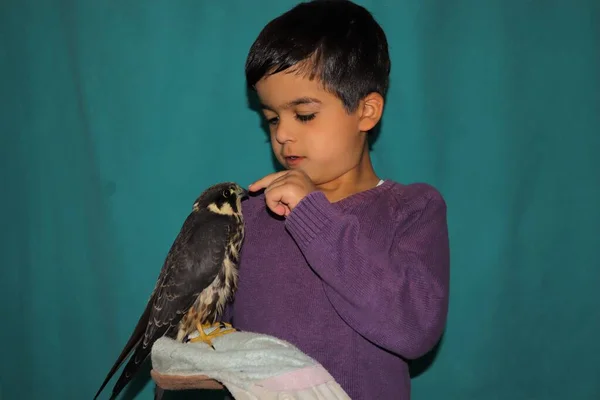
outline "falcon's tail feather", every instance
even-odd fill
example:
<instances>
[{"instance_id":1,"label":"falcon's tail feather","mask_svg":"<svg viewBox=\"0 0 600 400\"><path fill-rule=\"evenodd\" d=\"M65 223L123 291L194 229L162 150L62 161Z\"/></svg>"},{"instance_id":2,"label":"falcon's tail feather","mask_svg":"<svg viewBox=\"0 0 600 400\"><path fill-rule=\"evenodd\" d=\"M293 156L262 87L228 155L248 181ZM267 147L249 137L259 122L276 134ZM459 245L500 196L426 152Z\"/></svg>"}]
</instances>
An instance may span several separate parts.
<instances>
[{"instance_id":1,"label":"falcon's tail feather","mask_svg":"<svg viewBox=\"0 0 600 400\"><path fill-rule=\"evenodd\" d=\"M143 337L148 324L150 314L152 307L152 302L148 301L147 305L136 326L129 339L118 358L113 365L95 396L94 400L98 399L97 398L113 376L125 360L139 344ZM125 374L124 372L115 386L111 399L116 397L128 382L131 377L124 382L123 381ZM126 369L130 369L131 360Z\"/></svg>"},{"instance_id":2,"label":"falcon's tail feather","mask_svg":"<svg viewBox=\"0 0 600 400\"><path fill-rule=\"evenodd\" d=\"M111 400L116 398L119 394L135 376L146 360L150 356L153 343L148 343L148 346L144 346L141 342L135 347L133 354L125 366L120 376L114 386ZM143 340L143 331L142 336L138 341L139 343Z\"/></svg>"}]
</instances>

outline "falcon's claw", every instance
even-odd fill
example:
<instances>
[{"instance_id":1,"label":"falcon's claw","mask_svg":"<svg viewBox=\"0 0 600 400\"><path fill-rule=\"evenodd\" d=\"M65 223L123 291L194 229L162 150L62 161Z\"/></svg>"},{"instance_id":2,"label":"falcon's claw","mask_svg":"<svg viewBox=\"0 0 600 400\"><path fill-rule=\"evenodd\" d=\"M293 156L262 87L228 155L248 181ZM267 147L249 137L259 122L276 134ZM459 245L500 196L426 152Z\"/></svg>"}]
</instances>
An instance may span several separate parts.
<instances>
[{"instance_id":1,"label":"falcon's claw","mask_svg":"<svg viewBox=\"0 0 600 400\"><path fill-rule=\"evenodd\" d=\"M212 324L208 323L200 325L199 322L196 326L199 336L189 339L189 342L203 342L209 345L214 349L211 339L220 336L230 333L235 331L231 324L223 322L217 322ZM210 333L206 334L205 330L210 328L214 328Z\"/></svg>"}]
</instances>

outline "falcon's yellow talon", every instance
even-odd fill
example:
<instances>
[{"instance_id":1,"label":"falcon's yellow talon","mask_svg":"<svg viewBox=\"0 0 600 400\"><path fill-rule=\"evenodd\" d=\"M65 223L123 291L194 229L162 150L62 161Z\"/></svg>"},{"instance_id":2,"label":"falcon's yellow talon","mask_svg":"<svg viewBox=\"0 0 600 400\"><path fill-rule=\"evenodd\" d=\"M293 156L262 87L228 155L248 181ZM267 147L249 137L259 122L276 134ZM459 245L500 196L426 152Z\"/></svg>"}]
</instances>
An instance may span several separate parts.
<instances>
[{"instance_id":1,"label":"falcon's yellow talon","mask_svg":"<svg viewBox=\"0 0 600 400\"><path fill-rule=\"evenodd\" d=\"M196 326L199 335L197 337L189 339L190 342L203 342L207 344L213 348L211 339L220 336L236 331L231 324L223 322L217 322L212 324L208 323L202 324L197 324ZM205 330L210 328L215 328L208 334L206 334ZM222 329L223 326L227 329Z\"/></svg>"},{"instance_id":2,"label":"falcon's yellow talon","mask_svg":"<svg viewBox=\"0 0 600 400\"><path fill-rule=\"evenodd\" d=\"M212 343L209 338L206 334L204 330L204 328L208 327L206 324L204 325L197 324L196 327L199 335L197 337L189 339L190 342L203 342L211 346L212 348Z\"/></svg>"}]
</instances>

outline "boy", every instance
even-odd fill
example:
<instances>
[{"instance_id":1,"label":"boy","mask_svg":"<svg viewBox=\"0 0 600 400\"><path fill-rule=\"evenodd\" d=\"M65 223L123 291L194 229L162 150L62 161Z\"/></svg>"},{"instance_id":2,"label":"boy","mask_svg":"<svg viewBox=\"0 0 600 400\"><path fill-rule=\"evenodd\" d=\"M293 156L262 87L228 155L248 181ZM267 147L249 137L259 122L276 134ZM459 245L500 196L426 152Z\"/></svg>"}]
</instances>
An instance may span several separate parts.
<instances>
[{"instance_id":1,"label":"boy","mask_svg":"<svg viewBox=\"0 0 600 400\"><path fill-rule=\"evenodd\" d=\"M410 399L410 382L406 360L419 357L431 350L442 334L448 307L449 256L445 203L438 191L426 184L406 185L378 178L371 164L367 140L368 133L382 117L390 67L385 34L367 10L349 1L313 1L300 4L268 24L251 47L246 66L247 84L256 91L269 124L273 152L285 170L262 178L248 188L257 195L244 202L243 209L246 226L246 237L241 256L239 287L234 302L228 311L237 329L272 335L290 342L322 364L353 399Z\"/></svg>"}]
</instances>

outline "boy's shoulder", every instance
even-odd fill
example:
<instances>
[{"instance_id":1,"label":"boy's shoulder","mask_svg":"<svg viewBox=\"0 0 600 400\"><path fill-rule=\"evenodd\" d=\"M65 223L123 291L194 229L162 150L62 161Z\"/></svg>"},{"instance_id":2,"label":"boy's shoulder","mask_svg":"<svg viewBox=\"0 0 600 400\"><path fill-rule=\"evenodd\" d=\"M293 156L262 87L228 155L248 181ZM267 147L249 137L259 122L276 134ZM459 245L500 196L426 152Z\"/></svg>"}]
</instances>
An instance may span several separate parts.
<instances>
[{"instance_id":1,"label":"boy's shoulder","mask_svg":"<svg viewBox=\"0 0 600 400\"><path fill-rule=\"evenodd\" d=\"M406 183L401 183L390 179L383 181L382 186L386 185L389 190L386 192L388 197L398 202L399 204L404 206L408 203L419 203L424 202L426 203L430 201L445 203L443 196L437 188L430 184L424 182Z\"/></svg>"},{"instance_id":2,"label":"boy's shoulder","mask_svg":"<svg viewBox=\"0 0 600 400\"><path fill-rule=\"evenodd\" d=\"M382 189L376 199L378 210L388 210L381 214L387 214L386 217L398 220L405 220L405 218L423 213L428 209L435 209L444 213L446 210L446 205L444 197L438 189L432 185L424 182L406 183L401 183L393 180L387 179L380 185Z\"/></svg>"},{"instance_id":3,"label":"boy's shoulder","mask_svg":"<svg viewBox=\"0 0 600 400\"><path fill-rule=\"evenodd\" d=\"M391 180L385 180L379 187L378 195L364 204L351 211L360 221L361 226L372 235L377 235L381 238L390 237L389 246L396 246L402 241L403 245L407 245L407 240L423 239L434 232L442 232L446 223L446 203L440 191L432 185L424 182L402 183Z\"/></svg>"}]
</instances>

